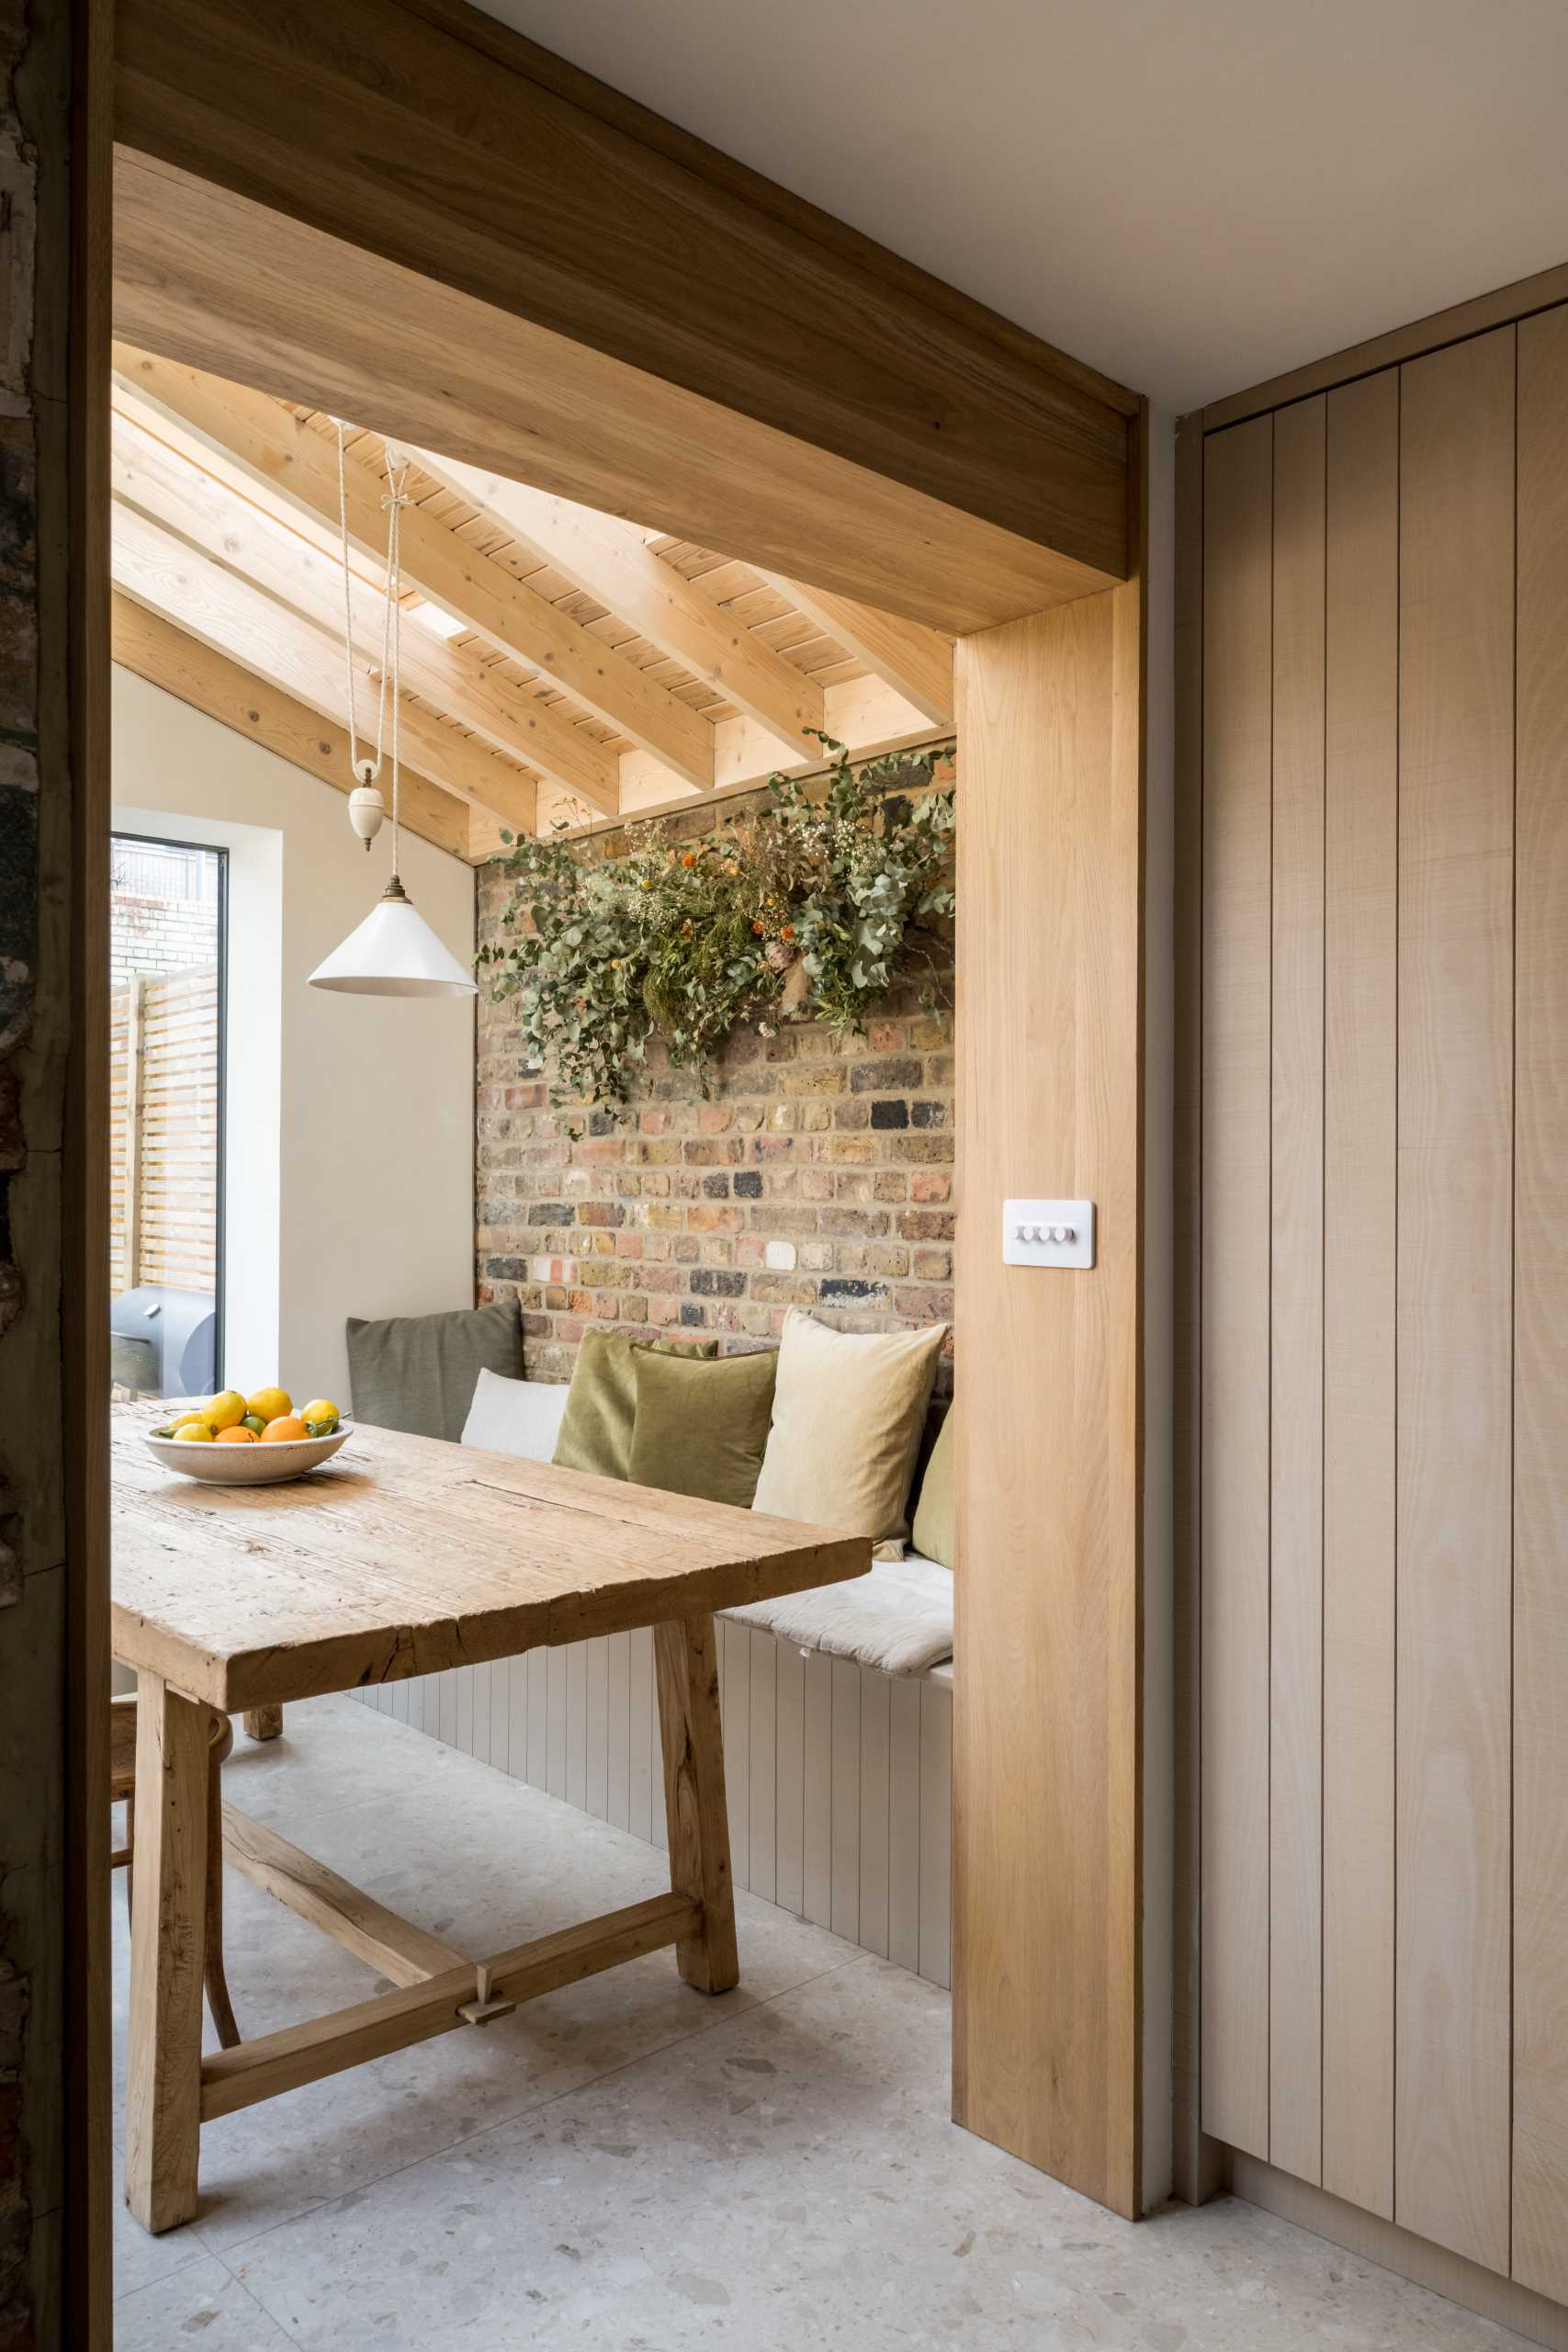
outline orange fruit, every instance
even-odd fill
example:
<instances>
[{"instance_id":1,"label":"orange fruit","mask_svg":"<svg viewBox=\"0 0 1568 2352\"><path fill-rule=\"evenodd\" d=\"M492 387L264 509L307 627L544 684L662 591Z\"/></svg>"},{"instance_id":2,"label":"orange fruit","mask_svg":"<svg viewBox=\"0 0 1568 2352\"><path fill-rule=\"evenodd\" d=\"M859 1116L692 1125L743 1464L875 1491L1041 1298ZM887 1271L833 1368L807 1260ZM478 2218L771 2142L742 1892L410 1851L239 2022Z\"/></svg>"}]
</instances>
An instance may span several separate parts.
<instances>
[{"instance_id":1,"label":"orange fruit","mask_svg":"<svg viewBox=\"0 0 1568 2352\"><path fill-rule=\"evenodd\" d=\"M257 1442L254 1433L240 1423L222 1429L218 1432L217 1442L231 1444L237 1443L251 1444Z\"/></svg>"},{"instance_id":2,"label":"orange fruit","mask_svg":"<svg viewBox=\"0 0 1568 2352\"><path fill-rule=\"evenodd\" d=\"M265 1430L260 1442L280 1442L304 1440L308 1434L304 1420L290 1414L273 1419Z\"/></svg>"}]
</instances>

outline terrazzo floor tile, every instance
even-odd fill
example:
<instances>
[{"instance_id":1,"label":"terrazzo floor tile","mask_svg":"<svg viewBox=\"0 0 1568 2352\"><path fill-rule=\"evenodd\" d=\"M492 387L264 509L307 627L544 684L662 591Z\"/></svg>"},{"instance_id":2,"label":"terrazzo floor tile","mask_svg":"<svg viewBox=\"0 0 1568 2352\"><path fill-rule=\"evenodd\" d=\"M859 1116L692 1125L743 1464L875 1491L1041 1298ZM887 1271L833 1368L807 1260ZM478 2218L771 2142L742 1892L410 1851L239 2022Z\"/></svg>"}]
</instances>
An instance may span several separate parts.
<instances>
[{"instance_id":1,"label":"terrazzo floor tile","mask_svg":"<svg viewBox=\"0 0 1568 2352\"><path fill-rule=\"evenodd\" d=\"M177 2347L198 2345L203 2352L288 2352L290 2339L219 2259L197 2252L197 2258L166 2279L137 2289L116 2301L114 2352L176 2352Z\"/></svg>"},{"instance_id":2,"label":"terrazzo floor tile","mask_svg":"<svg viewBox=\"0 0 1568 2352\"><path fill-rule=\"evenodd\" d=\"M552 2352L581 2345L597 2352L874 2352L938 2344L1024 2352L1521 2352L1521 2340L1234 2199L1131 2227L948 2121L950 2003L939 1990L745 1895L739 1898L746 1990L709 2003L679 1984L666 1952L529 2006L481 2034L456 2034L223 2120L203 2132L203 2210L197 2226L149 2242L129 2222L116 2352L166 2352L191 2339L213 2352ZM351 1702L291 1708L288 1742L246 1751L230 1794L392 1905L466 1949L482 1950L649 1893L665 1883L662 1855ZM243 2029L253 2033L367 1991L370 1973L231 1872L230 1977Z\"/></svg>"},{"instance_id":3,"label":"terrazzo floor tile","mask_svg":"<svg viewBox=\"0 0 1568 2352\"><path fill-rule=\"evenodd\" d=\"M737 1898L746 1985L712 2001L682 1984L666 1951L527 2005L481 2032L456 2032L204 2127L197 2237L218 2251L723 2019L727 2014L859 1958L856 1949L749 1895ZM664 1890L668 1862L654 1849L349 1702L327 1701L288 1710L292 1740L254 1748L243 1792L225 1770L230 1800L262 1817L265 1809L286 1834L392 1907L477 1955ZM379 1979L231 1870L225 1879L226 1972L241 2030L248 2038L371 1995ZM116 2114L122 2115L130 1968L124 1905L115 1905ZM321 1730L329 1765L300 1771ZM374 1801L355 1758L367 1749L376 1767ZM156 2243L176 2248L192 2235L180 2231Z\"/></svg>"},{"instance_id":4,"label":"terrazzo floor tile","mask_svg":"<svg viewBox=\"0 0 1568 2352\"><path fill-rule=\"evenodd\" d=\"M946 2121L946 1996L882 1962L868 1958L383 2183L375 2190L258 2239L233 2256L236 2270L300 2346L384 2352L520 2352L524 2346L592 2346L604 2352L687 2352L721 2343L768 2352L807 2346L969 2346L1021 2352L1296 2352L1316 2343L1352 2352L1474 2352L1518 2341L1278 2222L1231 2203L1135 2230Z\"/></svg>"}]
</instances>

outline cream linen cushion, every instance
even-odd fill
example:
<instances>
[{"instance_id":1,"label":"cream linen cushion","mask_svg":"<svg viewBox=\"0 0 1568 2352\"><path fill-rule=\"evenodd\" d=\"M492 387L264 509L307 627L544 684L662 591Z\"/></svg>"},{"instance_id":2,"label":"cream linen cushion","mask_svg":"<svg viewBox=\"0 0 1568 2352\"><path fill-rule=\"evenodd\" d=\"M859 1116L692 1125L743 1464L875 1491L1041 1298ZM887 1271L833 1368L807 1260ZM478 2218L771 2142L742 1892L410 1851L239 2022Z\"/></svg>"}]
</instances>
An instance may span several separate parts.
<instances>
[{"instance_id":1,"label":"cream linen cushion","mask_svg":"<svg viewBox=\"0 0 1568 2352\"><path fill-rule=\"evenodd\" d=\"M760 1511L896 1544L909 1533L906 1513L910 1483L946 1324L894 1335L834 1332L798 1309L786 1317L778 1357L772 1424L752 1507Z\"/></svg>"}]
</instances>

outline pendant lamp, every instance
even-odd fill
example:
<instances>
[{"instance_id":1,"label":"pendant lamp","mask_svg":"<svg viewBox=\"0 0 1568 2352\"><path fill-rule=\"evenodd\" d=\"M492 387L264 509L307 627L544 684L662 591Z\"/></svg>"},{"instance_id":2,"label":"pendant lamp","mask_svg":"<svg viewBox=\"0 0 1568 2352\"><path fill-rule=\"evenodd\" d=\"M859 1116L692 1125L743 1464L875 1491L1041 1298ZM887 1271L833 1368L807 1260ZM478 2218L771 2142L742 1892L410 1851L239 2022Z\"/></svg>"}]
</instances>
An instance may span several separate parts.
<instances>
[{"instance_id":1,"label":"pendant lamp","mask_svg":"<svg viewBox=\"0 0 1568 2352\"><path fill-rule=\"evenodd\" d=\"M400 593L400 511L406 501L407 466L388 447L388 538L384 617L375 754L361 756L357 733L344 428L340 421L337 429L344 609L344 632L350 760L356 785L350 797L350 821L368 851L386 811L378 785L390 707L391 873L381 897L366 919L311 973L309 984L330 991L395 997L474 996L476 982L414 909L399 876L399 744Z\"/></svg>"}]
</instances>

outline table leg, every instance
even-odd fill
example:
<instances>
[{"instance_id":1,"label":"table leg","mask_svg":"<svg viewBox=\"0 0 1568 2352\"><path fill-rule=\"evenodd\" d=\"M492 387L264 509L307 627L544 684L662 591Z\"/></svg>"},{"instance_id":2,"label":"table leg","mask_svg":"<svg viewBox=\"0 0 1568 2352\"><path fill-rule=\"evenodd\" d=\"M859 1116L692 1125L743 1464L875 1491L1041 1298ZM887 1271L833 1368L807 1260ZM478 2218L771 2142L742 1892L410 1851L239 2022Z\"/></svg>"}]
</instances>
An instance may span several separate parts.
<instances>
[{"instance_id":1,"label":"table leg","mask_svg":"<svg viewBox=\"0 0 1568 2352\"><path fill-rule=\"evenodd\" d=\"M284 1711L281 1704L268 1704L244 1712L243 1718L245 1733L254 1741L263 1742L277 1738L283 1733Z\"/></svg>"},{"instance_id":2,"label":"table leg","mask_svg":"<svg viewBox=\"0 0 1568 2352\"><path fill-rule=\"evenodd\" d=\"M209 1767L209 1711L172 1690L157 1674L139 1673L134 1846L135 1851L125 2172L127 2202L142 2226L156 2234L195 2218L197 2190Z\"/></svg>"},{"instance_id":3,"label":"table leg","mask_svg":"<svg viewBox=\"0 0 1568 2352\"><path fill-rule=\"evenodd\" d=\"M699 1897L704 1906L700 1932L676 1946L681 1976L702 1991L716 1994L733 1987L739 1976L725 1787L716 1635L711 1615L660 1623L654 1629L655 1663L663 1758L671 1890Z\"/></svg>"}]
</instances>

